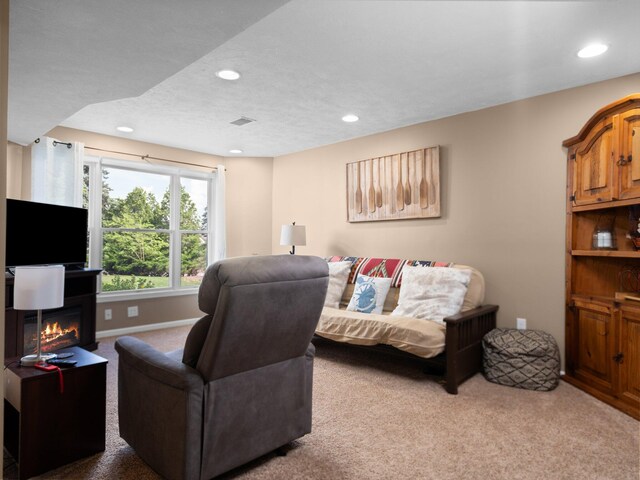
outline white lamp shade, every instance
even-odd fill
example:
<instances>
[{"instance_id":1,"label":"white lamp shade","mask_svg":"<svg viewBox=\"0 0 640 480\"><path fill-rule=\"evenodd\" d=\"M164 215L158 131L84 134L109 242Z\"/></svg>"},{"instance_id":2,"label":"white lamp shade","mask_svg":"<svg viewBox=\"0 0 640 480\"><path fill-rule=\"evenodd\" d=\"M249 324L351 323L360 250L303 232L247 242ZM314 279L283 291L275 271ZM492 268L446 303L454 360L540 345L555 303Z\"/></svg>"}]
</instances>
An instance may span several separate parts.
<instances>
[{"instance_id":1,"label":"white lamp shade","mask_svg":"<svg viewBox=\"0 0 640 480\"><path fill-rule=\"evenodd\" d=\"M306 246L306 231L304 225L288 225L283 225L281 230L280 245L302 246Z\"/></svg>"},{"instance_id":2,"label":"white lamp shade","mask_svg":"<svg viewBox=\"0 0 640 480\"><path fill-rule=\"evenodd\" d=\"M17 310L41 310L62 307L64 303L64 289L65 267L61 265L52 265L50 266L27 266L15 268L14 291L14 304L13 308Z\"/></svg>"}]
</instances>

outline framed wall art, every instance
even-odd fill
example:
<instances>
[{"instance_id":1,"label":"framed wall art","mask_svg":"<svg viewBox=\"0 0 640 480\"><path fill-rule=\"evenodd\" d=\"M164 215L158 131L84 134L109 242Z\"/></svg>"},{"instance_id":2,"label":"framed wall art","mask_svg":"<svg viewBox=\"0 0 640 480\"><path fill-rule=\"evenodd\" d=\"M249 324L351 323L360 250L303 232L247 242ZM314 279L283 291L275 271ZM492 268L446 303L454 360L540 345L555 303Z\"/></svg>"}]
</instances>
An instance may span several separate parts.
<instances>
[{"instance_id":1,"label":"framed wall art","mask_svg":"<svg viewBox=\"0 0 640 480\"><path fill-rule=\"evenodd\" d=\"M347 218L349 222L358 222L420 218L433 218L440 217L440 181L439 146L435 146L381 157L376 157L347 164Z\"/></svg>"}]
</instances>

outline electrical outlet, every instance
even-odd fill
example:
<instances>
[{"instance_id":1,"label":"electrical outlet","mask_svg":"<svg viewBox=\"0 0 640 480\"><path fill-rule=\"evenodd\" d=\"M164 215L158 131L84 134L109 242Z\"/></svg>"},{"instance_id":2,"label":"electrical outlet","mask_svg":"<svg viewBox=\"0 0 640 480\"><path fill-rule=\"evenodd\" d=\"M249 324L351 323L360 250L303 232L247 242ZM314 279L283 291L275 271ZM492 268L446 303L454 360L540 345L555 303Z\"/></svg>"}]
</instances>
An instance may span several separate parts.
<instances>
[{"instance_id":1,"label":"electrical outlet","mask_svg":"<svg viewBox=\"0 0 640 480\"><path fill-rule=\"evenodd\" d=\"M104 319L105 321L112 320L112 309L105 309L104 314Z\"/></svg>"},{"instance_id":2,"label":"electrical outlet","mask_svg":"<svg viewBox=\"0 0 640 480\"><path fill-rule=\"evenodd\" d=\"M517 318L516 321L517 325L517 329L521 330L525 330L527 328L526 325L526 318Z\"/></svg>"},{"instance_id":3,"label":"electrical outlet","mask_svg":"<svg viewBox=\"0 0 640 480\"><path fill-rule=\"evenodd\" d=\"M128 315L128 317L134 317L138 316L139 312L138 311L138 306L130 306L127 311Z\"/></svg>"}]
</instances>

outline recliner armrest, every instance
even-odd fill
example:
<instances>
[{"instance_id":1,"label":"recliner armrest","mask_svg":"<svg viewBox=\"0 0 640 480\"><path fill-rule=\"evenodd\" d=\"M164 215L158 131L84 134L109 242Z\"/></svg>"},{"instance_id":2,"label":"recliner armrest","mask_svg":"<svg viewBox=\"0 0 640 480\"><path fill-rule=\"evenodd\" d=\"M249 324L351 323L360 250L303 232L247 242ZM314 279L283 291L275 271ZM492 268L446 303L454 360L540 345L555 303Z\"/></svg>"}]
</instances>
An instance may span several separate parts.
<instances>
[{"instance_id":1,"label":"recliner armrest","mask_svg":"<svg viewBox=\"0 0 640 480\"><path fill-rule=\"evenodd\" d=\"M148 344L134 337L125 336L117 339L114 347L120 356L119 360L138 370L151 379L182 390L191 390L195 388L201 389L204 381L198 371L183 363L172 359Z\"/></svg>"}]
</instances>

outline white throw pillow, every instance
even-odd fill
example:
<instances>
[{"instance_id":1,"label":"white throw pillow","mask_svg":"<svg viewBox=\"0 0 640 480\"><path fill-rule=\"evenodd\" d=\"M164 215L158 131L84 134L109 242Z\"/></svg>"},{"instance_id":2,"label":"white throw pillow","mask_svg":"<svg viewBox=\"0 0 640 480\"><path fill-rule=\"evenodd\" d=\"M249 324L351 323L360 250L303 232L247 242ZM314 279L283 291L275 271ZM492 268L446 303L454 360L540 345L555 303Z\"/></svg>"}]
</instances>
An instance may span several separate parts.
<instances>
[{"instance_id":1,"label":"white throw pillow","mask_svg":"<svg viewBox=\"0 0 640 480\"><path fill-rule=\"evenodd\" d=\"M444 318L458 313L461 308L471 276L471 270L443 267L424 267L404 266L403 271L402 282L399 295L398 305L390 315L410 317L434 321L442 323Z\"/></svg>"},{"instance_id":2,"label":"white throw pillow","mask_svg":"<svg viewBox=\"0 0 640 480\"><path fill-rule=\"evenodd\" d=\"M348 280L349 275L351 270L352 262L348 261L342 261L340 262L328 262L329 270L329 281L327 293L324 304L324 306L335 308L339 308L339 304Z\"/></svg>"},{"instance_id":3,"label":"white throw pillow","mask_svg":"<svg viewBox=\"0 0 640 480\"><path fill-rule=\"evenodd\" d=\"M390 288L392 280L391 278L371 277L359 274L356 280L354 292L347 308L347 310L355 311L365 313L373 313L378 314L382 313L385 300Z\"/></svg>"}]
</instances>

